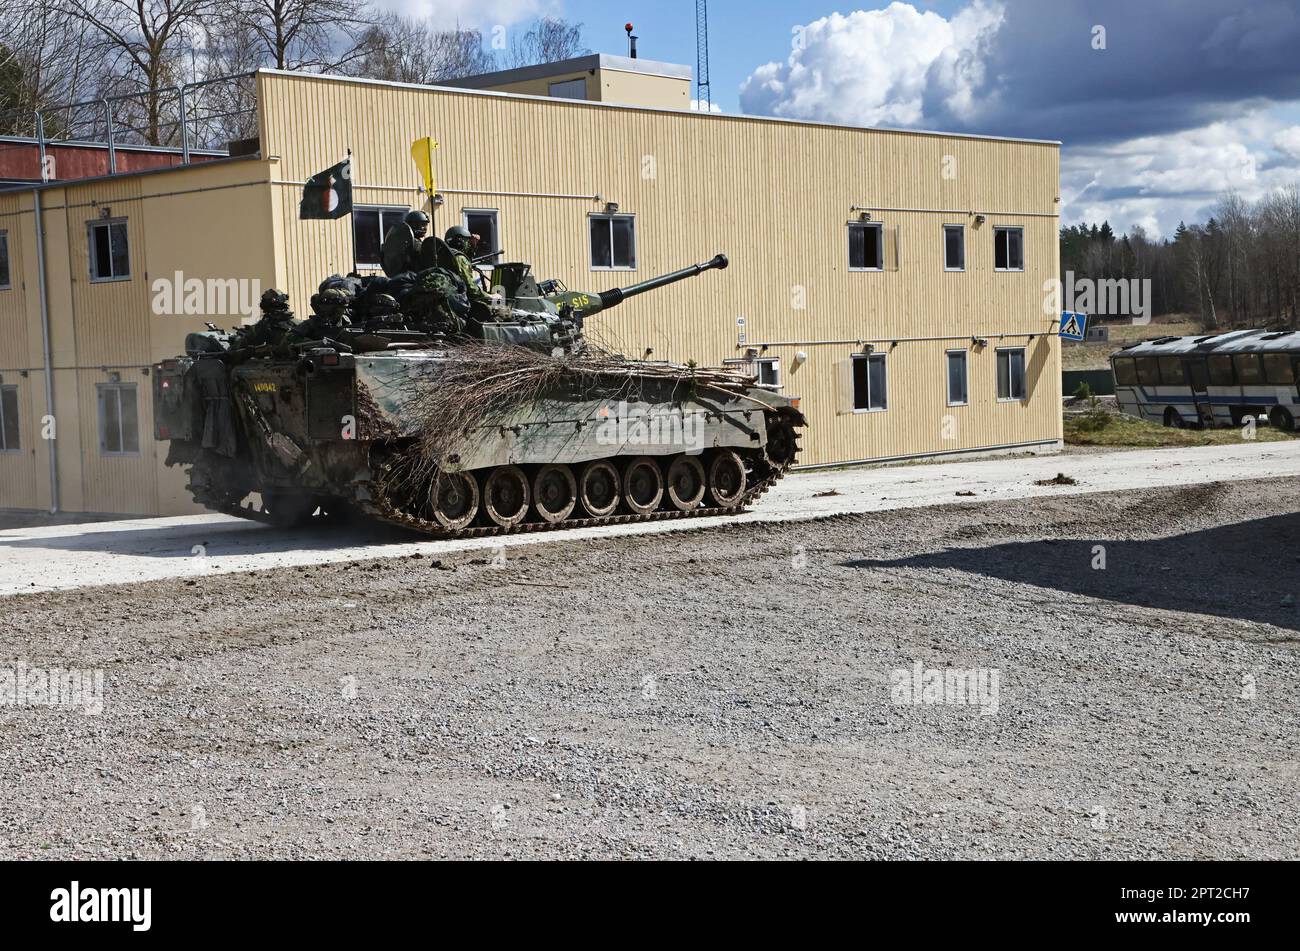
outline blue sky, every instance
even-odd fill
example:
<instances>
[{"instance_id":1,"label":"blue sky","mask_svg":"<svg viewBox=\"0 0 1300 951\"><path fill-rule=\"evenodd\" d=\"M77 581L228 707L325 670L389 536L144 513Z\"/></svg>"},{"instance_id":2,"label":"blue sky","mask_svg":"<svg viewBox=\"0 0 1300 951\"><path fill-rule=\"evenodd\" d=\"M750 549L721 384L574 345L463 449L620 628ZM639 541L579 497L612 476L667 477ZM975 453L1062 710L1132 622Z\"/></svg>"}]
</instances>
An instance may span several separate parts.
<instances>
[{"instance_id":1,"label":"blue sky","mask_svg":"<svg viewBox=\"0 0 1300 951\"><path fill-rule=\"evenodd\" d=\"M1062 213L1064 222L1109 220L1120 232L1136 226L1168 237L1180 220L1203 220L1229 188L1250 200L1300 179L1300 0L954 0L842 3L712 0L710 7L710 59L713 102L723 110L882 127L908 127L1062 140ZM623 22L635 23L642 57L696 65L694 0L610 3L592 0L379 0L386 6L433 18L441 24L517 30L546 12L582 23L586 44L595 51L620 53L627 49Z\"/></svg>"}]
</instances>

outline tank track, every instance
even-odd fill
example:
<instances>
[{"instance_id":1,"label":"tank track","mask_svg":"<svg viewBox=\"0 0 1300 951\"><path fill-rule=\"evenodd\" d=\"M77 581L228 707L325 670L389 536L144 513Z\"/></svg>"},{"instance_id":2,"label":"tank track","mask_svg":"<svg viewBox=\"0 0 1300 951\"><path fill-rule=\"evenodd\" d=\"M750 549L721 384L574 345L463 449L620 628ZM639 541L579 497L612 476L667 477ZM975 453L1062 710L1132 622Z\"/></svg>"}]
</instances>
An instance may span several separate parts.
<instances>
[{"instance_id":1,"label":"tank track","mask_svg":"<svg viewBox=\"0 0 1300 951\"><path fill-rule=\"evenodd\" d=\"M791 458L783 463L777 463L764 452L756 461L755 472L765 470L761 477L754 479L736 504L728 507L704 504L688 511L666 508L643 514L622 513L601 517L570 517L558 522L526 521L507 527L496 525L476 525L457 530L446 528L438 523L403 510L392 498L386 487L385 478L391 472L392 461L380 467L377 478L361 485L368 491L371 500L352 503L359 512L377 522L437 539L471 539L577 528L654 522L697 517L739 514L755 503L784 476L796 461L799 450L797 432L791 431L794 442ZM271 513L240 504L225 504L201 498L196 493L195 500L212 511L270 525L277 525Z\"/></svg>"},{"instance_id":2,"label":"tank track","mask_svg":"<svg viewBox=\"0 0 1300 951\"><path fill-rule=\"evenodd\" d=\"M460 530L448 530L439 524L404 511L395 504L384 489L382 477L370 485L373 501L358 506L365 514L383 523L440 539L471 539L577 528L652 522L695 517L738 514L754 503L782 478L794 461L778 467L764 458L763 464L770 470L748 487L737 505L729 507L703 505L691 510L662 509L644 514L618 514L602 517L586 517L568 518L558 522L528 521L509 527L493 525L468 527Z\"/></svg>"}]
</instances>

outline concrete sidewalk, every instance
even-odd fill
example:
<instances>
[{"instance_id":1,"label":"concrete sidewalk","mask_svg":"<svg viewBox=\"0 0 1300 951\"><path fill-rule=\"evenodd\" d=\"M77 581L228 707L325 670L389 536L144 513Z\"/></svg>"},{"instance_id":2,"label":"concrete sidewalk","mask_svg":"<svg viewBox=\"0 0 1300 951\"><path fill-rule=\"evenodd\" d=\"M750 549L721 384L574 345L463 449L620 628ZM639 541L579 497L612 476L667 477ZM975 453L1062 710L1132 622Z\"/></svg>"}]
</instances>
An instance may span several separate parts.
<instances>
[{"instance_id":1,"label":"concrete sidewalk","mask_svg":"<svg viewBox=\"0 0 1300 951\"><path fill-rule=\"evenodd\" d=\"M1007 457L972 461L796 473L787 477L765 496L755 510L735 516L704 517L646 524L579 529L464 541L424 541L381 527L281 532L253 522L216 515L102 522L0 531L0 596L15 594L333 562L451 552L696 529L709 526L778 521L923 506L1300 475L1300 440L1193 448ZM1078 481L1076 485L1035 485L1060 471Z\"/></svg>"}]
</instances>

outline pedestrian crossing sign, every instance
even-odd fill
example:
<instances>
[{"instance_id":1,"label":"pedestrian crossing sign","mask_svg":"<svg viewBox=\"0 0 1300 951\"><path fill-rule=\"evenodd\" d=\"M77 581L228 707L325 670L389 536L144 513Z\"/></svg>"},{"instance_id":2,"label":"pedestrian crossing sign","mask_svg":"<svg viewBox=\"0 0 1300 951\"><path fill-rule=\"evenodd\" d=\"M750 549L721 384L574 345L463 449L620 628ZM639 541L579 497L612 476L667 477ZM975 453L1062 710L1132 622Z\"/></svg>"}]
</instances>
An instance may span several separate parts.
<instances>
[{"instance_id":1,"label":"pedestrian crossing sign","mask_svg":"<svg viewBox=\"0 0 1300 951\"><path fill-rule=\"evenodd\" d=\"M1062 312L1059 334L1062 338L1081 341L1085 339L1088 314L1074 312Z\"/></svg>"}]
</instances>

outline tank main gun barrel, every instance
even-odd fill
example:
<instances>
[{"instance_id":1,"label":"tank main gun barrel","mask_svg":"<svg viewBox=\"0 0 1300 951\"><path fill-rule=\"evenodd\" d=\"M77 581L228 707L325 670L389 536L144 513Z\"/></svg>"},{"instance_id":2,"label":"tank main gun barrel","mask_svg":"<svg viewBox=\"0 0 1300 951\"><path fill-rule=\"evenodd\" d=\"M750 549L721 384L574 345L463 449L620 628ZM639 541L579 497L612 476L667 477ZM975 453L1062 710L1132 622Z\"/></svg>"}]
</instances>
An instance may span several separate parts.
<instances>
[{"instance_id":1,"label":"tank main gun barrel","mask_svg":"<svg viewBox=\"0 0 1300 951\"><path fill-rule=\"evenodd\" d=\"M709 261L693 265L622 288L615 288L599 293L600 305L601 310L617 305L626 299L697 275L711 269L724 269L730 264L725 254L719 253Z\"/></svg>"}]
</instances>

